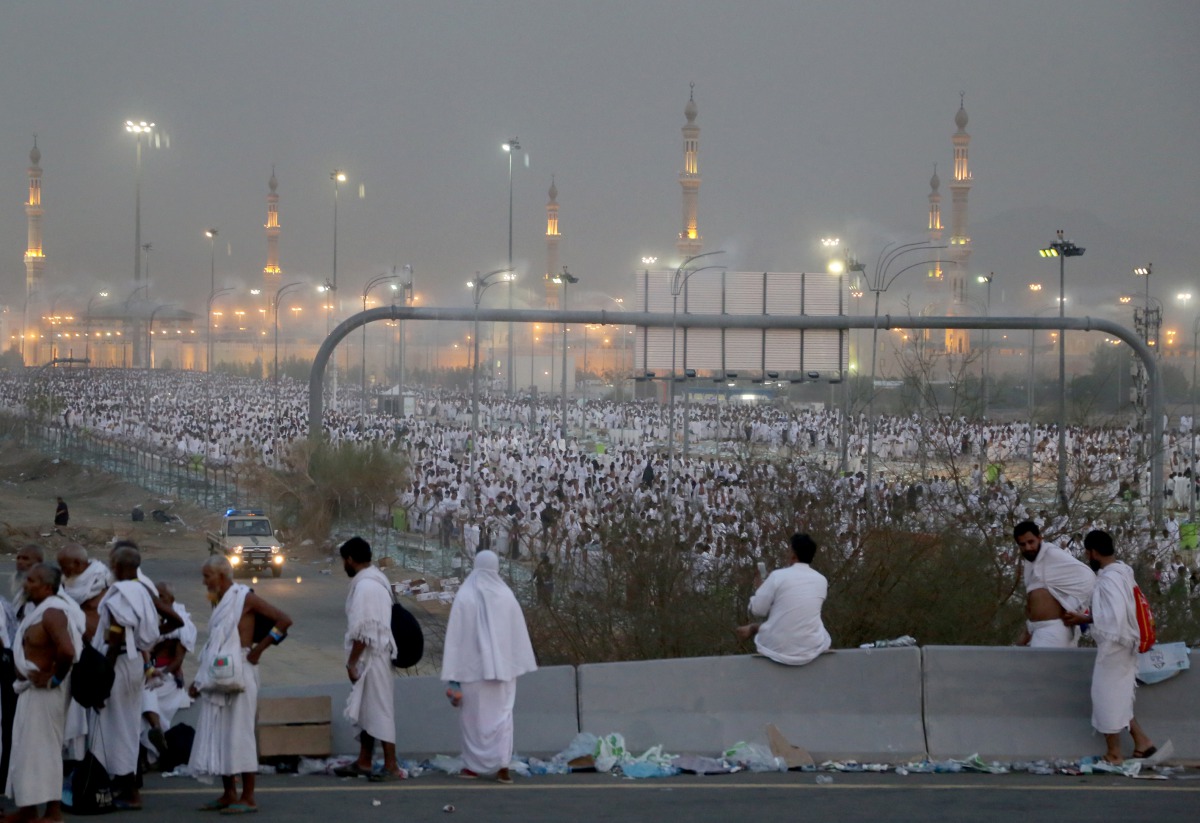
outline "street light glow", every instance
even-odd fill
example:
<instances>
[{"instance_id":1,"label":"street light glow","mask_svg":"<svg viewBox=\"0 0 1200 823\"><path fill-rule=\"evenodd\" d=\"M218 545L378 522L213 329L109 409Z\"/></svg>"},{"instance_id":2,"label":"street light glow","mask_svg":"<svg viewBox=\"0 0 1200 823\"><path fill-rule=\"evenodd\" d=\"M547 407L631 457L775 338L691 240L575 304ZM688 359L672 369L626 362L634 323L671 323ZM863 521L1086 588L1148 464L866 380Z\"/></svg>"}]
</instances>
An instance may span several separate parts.
<instances>
[{"instance_id":1,"label":"street light glow","mask_svg":"<svg viewBox=\"0 0 1200 823\"><path fill-rule=\"evenodd\" d=\"M1031 292L1040 292L1043 288L1042 284L1038 283L1032 283L1028 285Z\"/></svg>"},{"instance_id":2,"label":"street light glow","mask_svg":"<svg viewBox=\"0 0 1200 823\"><path fill-rule=\"evenodd\" d=\"M152 131L155 126L155 123L148 123L144 121L135 122L127 120L125 124L125 131L136 134L148 133Z\"/></svg>"},{"instance_id":3,"label":"street light glow","mask_svg":"<svg viewBox=\"0 0 1200 823\"><path fill-rule=\"evenodd\" d=\"M843 261L838 259L831 259L827 265L827 271L832 274L842 274L845 269L845 265Z\"/></svg>"}]
</instances>

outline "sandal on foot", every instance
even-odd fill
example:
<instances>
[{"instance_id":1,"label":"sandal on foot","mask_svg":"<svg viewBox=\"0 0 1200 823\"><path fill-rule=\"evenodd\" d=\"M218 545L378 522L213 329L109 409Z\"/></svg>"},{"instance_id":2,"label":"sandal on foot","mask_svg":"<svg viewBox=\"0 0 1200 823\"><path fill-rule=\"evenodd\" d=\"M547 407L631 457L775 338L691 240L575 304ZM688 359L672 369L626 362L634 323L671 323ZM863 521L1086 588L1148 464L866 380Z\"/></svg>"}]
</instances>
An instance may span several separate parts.
<instances>
[{"instance_id":1,"label":"sandal on foot","mask_svg":"<svg viewBox=\"0 0 1200 823\"><path fill-rule=\"evenodd\" d=\"M1144 750L1135 750L1132 754L1133 759L1143 759L1150 758L1158 752L1158 748L1152 744L1151 746Z\"/></svg>"},{"instance_id":2,"label":"sandal on foot","mask_svg":"<svg viewBox=\"0 0 1200 823\"><path fill-rule=\"evenodd\" d=\"M513 779L508 768L502 768L497 772L496 781L502 784L513 784Z\"/></svg>"},{"instance_id":3,"label":"sandal on foot","mask_svg":"<svg viewBox=\"0 0 1200 823\"><path fill-rule=\"evenodd\" d=\"M232 804L227 804L223 803L219 800L214 800L197 807L197 811L216 811L218 812L226 808Z\"/></svg>"},{"instance_id":4,"label":"sandal on foot","mask_svg":"<svg viewBox=\"0 0 1200 823\"><path fill-rule=\"evenodd\" d=\"M393 772L386 770L380 772L371 774L368 779L371 782L376 783L401 781L406 779L407 775L403 773Z\"/></svg>"},{"instance_id":5,"label":"sandal on foot","mask_svg":"<svg viewBox=\"0 0 1200 823\"><path fill-rule=\"evenodd\" d=\"M333 769L333 775L340 777L371 777L372 771L360 767L356 762L349 765Z\"/></svg>"},{"instance_id":6,"label":"sandal on foot","mask_svg":"<svg viewBox=\"0 0 1200 823\"><path fill-rule=\"evenodd\" d=\"M457 773L457 777L464 779L477 779L479 776L479 774L467 768L464 768Z\"/></svg>"},{"instance_id":7,"label":"sandal on foot","mask_svg":"<svg viewBox=\"0 0 1200 823\"><path fill-rule=\"evenodd\" d=\"M250 814L258 812L259 807L241 803L234 803L222 809L219 814L226 815L231 815Z\"/></svg>"}]
</instances>

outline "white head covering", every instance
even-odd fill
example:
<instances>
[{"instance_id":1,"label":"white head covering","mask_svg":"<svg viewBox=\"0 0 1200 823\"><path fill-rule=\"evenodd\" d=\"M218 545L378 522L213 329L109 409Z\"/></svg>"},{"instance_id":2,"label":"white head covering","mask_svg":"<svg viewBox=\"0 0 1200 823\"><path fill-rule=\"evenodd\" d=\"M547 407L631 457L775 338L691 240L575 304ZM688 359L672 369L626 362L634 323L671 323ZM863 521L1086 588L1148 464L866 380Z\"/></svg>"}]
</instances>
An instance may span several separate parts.
<instances>
[{"instance_id":1,"label":"white head covering","mask_svg":"<svg viewBox=\"0 0 1200 823\"><path fill-rule=\"evenodd\" d=\"M474 682L486 680L507 681L536 670L537 665L521 608L514 595L498 574L499 558L494 552L485 550L476 554L474 568L463 583L455 598L447 626L441 678L445 681Z\"/></svg>"}]
</instances>

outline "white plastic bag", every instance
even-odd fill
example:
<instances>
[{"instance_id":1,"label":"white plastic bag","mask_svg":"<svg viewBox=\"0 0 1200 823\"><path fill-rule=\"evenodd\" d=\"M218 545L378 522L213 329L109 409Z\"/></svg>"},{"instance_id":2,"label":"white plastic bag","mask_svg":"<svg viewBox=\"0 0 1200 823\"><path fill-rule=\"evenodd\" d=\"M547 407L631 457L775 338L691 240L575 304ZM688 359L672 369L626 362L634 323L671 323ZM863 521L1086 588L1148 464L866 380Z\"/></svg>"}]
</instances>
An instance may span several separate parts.
<instances>
[{"instance_id":1,"label":"white plastic bag","mask_svg":"<svg viewBox=\"0 0 1200 823\"><path fill-rule=\"evenodd\" d=\"M1185 642L1155 644L1149 651L1137 655L1137 681L1147 685L1159 683L1174 676L1190 667L1189 650Z\"/></svg>"}]
</instances>

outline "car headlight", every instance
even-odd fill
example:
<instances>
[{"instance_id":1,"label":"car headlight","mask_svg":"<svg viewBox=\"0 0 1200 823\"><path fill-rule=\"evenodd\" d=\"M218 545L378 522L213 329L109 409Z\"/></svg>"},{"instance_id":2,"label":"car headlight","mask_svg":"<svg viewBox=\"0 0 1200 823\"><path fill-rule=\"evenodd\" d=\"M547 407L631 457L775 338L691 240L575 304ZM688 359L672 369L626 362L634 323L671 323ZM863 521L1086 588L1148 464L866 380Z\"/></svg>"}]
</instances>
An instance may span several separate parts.
<instances>
[{"instance_id":1,"label":"car headlight","mask_svg":"<svg viewBox=\"0 0 1200 823\"><path fill-rule=\"evenodd\" d=\"M273 562L277 565L283 565L284 559L281 555L277 555L273 558Z\"/></svg>"},{"instance_id":2,"label":"car headlight","mask_svg":"<svg viewBox=\"0 0 1200 823\"><path fill-rule=\"evenodd\" d=\"M239 565L241 561L241 556L235 555L229 558L230 566L235 566Z\"/></svg>"},{"instance_id":3,"label":"car headlight","mask_svg":"<svg viewBox=\"0 0 1200 823\"><path fill-rule=\"evenodd\" d=\"M233 550L235 554L239 555L242 553L243 549L242 545L238 545L233 547Z\"/></svg>"},{"instance_id":4,"label":"car headlight","mask_svg":"<svg viewBox=\"0 0 1200 823\"><path fill-rule=\"evenodd\" d=\"M280 547L276 546L272 546L271 549L271 554L274 555L278 554L280 550Z\"/></svg>"}]
</instances>

